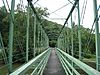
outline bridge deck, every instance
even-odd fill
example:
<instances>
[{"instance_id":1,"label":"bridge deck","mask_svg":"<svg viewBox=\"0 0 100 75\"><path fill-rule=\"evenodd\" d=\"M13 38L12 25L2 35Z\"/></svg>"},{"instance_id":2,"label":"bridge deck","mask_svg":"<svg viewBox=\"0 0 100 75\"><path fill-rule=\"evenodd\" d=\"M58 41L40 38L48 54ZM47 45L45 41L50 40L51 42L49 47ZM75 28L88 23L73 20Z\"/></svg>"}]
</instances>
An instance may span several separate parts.
<instances>
[{"instance_id":1,"label":"bridge deck","mask_svg":"<svg viewBox=\"0 0 100 75\"><path fill-rule=\"evenodd\" d=\"M53 48L50 56L46 67L44 71L43 75L66 75L62 66L58 58L57 57L56 52L55 54L55 49Z\"/></svg>"}]
</instances>

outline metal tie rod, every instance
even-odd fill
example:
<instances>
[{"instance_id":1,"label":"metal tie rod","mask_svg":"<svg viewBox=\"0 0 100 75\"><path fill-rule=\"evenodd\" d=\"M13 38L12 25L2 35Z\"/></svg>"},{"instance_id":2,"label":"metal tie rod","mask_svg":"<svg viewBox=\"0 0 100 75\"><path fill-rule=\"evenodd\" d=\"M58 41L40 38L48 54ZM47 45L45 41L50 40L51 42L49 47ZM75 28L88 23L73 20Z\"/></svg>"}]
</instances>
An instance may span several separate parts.
<instances>
[{"instance_id":1,"label":"metal tie rod","mask_svg":"<svg viewBox=\"0 0 100 75\"><path fill-rule=\"evenodd\" d=\"M74 3L72 8L69 13L68 17L67 17L65 22L62 28L61 29L60 34L59 32L59 36L65 26L68 20L72 13L79 1L80 0L76 0L75 3Z\"/></svg>"}]
</instances>

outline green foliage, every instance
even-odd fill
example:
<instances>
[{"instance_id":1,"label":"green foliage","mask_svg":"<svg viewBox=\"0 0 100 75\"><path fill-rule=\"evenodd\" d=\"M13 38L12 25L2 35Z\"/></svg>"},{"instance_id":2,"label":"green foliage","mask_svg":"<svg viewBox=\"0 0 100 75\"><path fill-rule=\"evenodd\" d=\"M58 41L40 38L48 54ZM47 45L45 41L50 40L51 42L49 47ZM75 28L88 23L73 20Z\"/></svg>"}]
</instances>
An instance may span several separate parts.
<instances>
[{"instance_id":1,"label":"green foliage","mask_svg":"<svg viewBox=\"0 0 100 75\"><path fill-rule=\"evenodd\" d=\"M9 28L8 30L9 26L9 13L8 13L4 10L4 6L0 8L0 31L3 37L3 41L5 46L7 46L8 38L8 34Z\"/></svg>"},{"instance_id":2,"label":"green foliage","mask_svg":"<svg viewBox=\"0 0 100 75\"><path fill-rule=\"evenodd\" d=\"M19 57L19 58L23 56L25 56L25 52L26 46L25 47L26 33L26 28L27 20L26 22L27 16L27 6L25 11L21 10L18 4L17 9L15 14L14 27L14 49L15 53L13 54L22 53ZM48 17L49 15L50 14L46 11L49 9L45 8L40 8L36 7L36 11L38 12L40 17L41 17L42 21L43 21L41 25L42 25L43 28L47 34L49 38L49 42L50 46L54 47L57 46L57 41L62 25L58 24L54 22L49 21L45 19L43 19L43 16ZM90 29L86 28L85 29L82 25L81 27L81 31L82 37L81 36L82 42L82 51L85 53L89 52L90 53L95 53L95 39L94 34L91 35L89 32L90 32ZM9 46L8 45L8 40L9 24L9 13L8 13L4 11L4 7L1 7L0 10L0 30L2 34L3 39L5 47ZM30 41L29 46L29 54L32 55L33 51L33 47L34 37L33 32L34 34L34 15L32 10L30 7L30 20L29 24L30 22L29 35L29 43ZM67 45L69 42L69 48L71 53L71 29L66 27L65 27L62 33L63 33L63 34L61 38L67 41L63 41L65 43L64 45L64 49L67 49ZM74 53L78 53L79 50L78 45L79 47L78 42L78 38L77 25L75 25L73 26L74 46ZM88 39L90 35L92 36L91 38L91 40L88 47L87 46L87 39ZM40 30L37 32L36 31L36 36L38 37L39 36L40 38L41 34L40 36ZM36 30L38 30L39 28L37 23L37 25ZM68 38L69 36L69 41L66 40L68 40L67 36ZM39 32L39 35L37 35L38 32ZM35 39L38 40L38 38ZM42 38L44 38L43 36ZM38 43L37 41L36 43ZM37 46L39 46L38 44ZM38 20L37 21L38 23Z\"/></svg>"},{"instance_id":3,"label":"green foliage","mask_svg":"<svg viewBox=\"0 0 100 75\"><path fill-rule=\"evenodd\" d=\"M82 45L81 43L82 47L82 56L89 58L91 58L91 54L95 54L96 50L95 52L95 34L90 34L90 29L89 28L85 28L82 26L80 27L81 33L81 39ZM60 38L60 42L61 44L60 48L63 50L67 50L67 49L69 46L69 52L71 55L71 48L72 44L71 39L71 35L72 35L70 27L68 30L66 27L65 30L64 29ZM77 25L74 25L73 28L73 43L74 55L77 59L78 58L79 52L79 46L78 33L78 29ZM67 29L67 35L66 32L65 31ZM69 44L69 45L67 48L67 44ZM65 36L66 40L64 38ZM66 35L64 35L65 33ZM67 39L68 38L70 39Z\"/></svg>"},{"instance_id":4,"label":"green foliage","mask_svg":"<svg viewBox=\"0 0 100 75\"><path fill-rule=\"evenodd\" d=\"M35 7L36 11L40 14L38 15L42 17L43 16L48 17L49 15L50 14L46 11L49 9L45 8L36 7L36 9Z\"/></svg>"},{"instance_id":5,"label":"green foliage","mask_svg":"<svg viewBox=\"0 0 100 75\"><path fill-rule=\"evenodd\" d=\"M58 35L59 37L59 32L62 26L62 25L56 23L46 20L45 20L42 25L49 38L50 43L49 41L50 46L54 46L52 47L56 46Z\"/></svg>"}]
</instances>

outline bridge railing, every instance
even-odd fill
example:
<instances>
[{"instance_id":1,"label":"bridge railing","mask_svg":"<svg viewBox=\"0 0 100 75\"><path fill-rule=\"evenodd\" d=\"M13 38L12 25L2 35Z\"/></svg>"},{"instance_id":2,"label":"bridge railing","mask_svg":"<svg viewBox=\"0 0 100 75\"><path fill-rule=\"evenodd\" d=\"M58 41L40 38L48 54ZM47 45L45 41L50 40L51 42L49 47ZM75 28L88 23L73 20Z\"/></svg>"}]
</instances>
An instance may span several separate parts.
<instances>
[{"instance_id":1,"label":"bridge railing","mask_svg":"<svg viewBox=\"0 0 100 75\"><path fill-rule=\"evenodd\" d=\"M61 62L64 69L67 75L73 75L73 73L76 75L81 75L79 72L79 70L83 70L86 74L91 75L100 75L100 72L99 72L91 67L87 65L79 60L71 56L58 48L57 48L56 52L59 59L60 59L60 63ZM79 69L78 71L75 67L76 64L79 68ZM74 66L74 64L75 64L75 65Z\"/></svg>"},{"instance_id":2,"label":"bridge railing","mask_svg":"<svg viewBox=\"0 0 100 75\"><path fill-rule=\"evenodd\" d=\"M48 48L47 50L43 52L39 55L31 60L27 63L22 66L10 74L11 75L23 75L27 74L32 75L42 75L42 74L47 62L51 52L52 51Z\"/></svg>"}]
</instances>

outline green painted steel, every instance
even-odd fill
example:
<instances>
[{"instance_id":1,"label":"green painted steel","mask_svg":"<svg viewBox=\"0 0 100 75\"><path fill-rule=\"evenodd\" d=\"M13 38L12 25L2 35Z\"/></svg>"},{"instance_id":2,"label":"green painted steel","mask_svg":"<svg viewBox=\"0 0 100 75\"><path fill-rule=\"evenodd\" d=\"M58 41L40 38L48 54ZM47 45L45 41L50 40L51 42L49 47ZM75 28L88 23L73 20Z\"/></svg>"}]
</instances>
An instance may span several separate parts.
<instances>
[{"instance_id":1,"label":"green painted steel","mask_svg":"<svg viewBox=\"0 0 100 75\"><path fill-rule=\"evenodd\" d=\"M36 17L38 21L38 23L39 21L41 25L43 22L35 9L33 5L31 0L27 1L29 2L31 9L32 7L33 12ZM45 41L42 41L44 47L46 47L48 45L50 45L48 44L46 45L46 44L48 41L47 42L48 38L47 40L48 37L43 29L42 27L42 31L44 38L41 39Z\"/></svg>"},{"instance_id":2,"label":"green painted steel","mask_svg":"<svg viewBox=\"0 0 100 75\"><path fill-rule=\"evenodd\" d=\"M28 2L27 14L27 21L26 34L26 62L28 62L28 56L29 44L29 4Z\"/></svg>"},{"instance_id":3,"label":"green painted steel","mask_svg":"<svg viewBox=\"0 0 100 75\"><path fill-rule=\"evenodd\" d=\"M41 30L42 29L40 25L40 53L42 49L42 43L41 45L42 41L42 37Z\"/></svg>"},{"instance_id":4,"label":"green painted steel","mask_svg":"<svg viewBox=\"0 0 100 75\"><path fill-rule=\"evenodd\" d=\"M41 60L40 63L35 68L33 71L31 75L33 75L34 72L34 70L38 69L42 67L43 68L46 65L46 62L48 61L49 56L51 52L50 48L48 48L47 50L41 53L42 53L31 60L27 63L16 70L12 73L10 75L22 75L25 74L32 67L32 65L35 65L38 61ZM42 72L42 69L41 69ZM43 61L43 62L42 61ZM42 63L41 62L42 62ZM40 65L41 64L41 65Z\"/></svg>"},{"instance_id":5,"label":"green painted steel","mask_svg":"<svg viewBox=\"0 0 100 75\"><path fill-rule=\"evenodd\" d=\"M41 61L33 71L31 74L32 75L37 74L37 75L41 75L42 74L44 69L46 65L51 52L51 49L43 58ZM38 71L38 73L36 72ZM39 69L39 72L38 70Z\"/></svg>"},{"instance_id":6,"label":"green painted steel","mask_svg":"<svg viewBox=\"0 0 100 75\"><path fill-rule=\"evenodd\" d=\"M66 53L66 29L64 29L64 49Z\"/></svg>"},{"instance_id":7,"label":"green painted steel","mask_svg":"<svg viewBox=\"0 0 100 75\"><path fill-rule=\"evenodd\" d=\"M74 52L73 49L74 51L73 47L74 49L73 37L73 25L72 14L71 16L71 45L72 43L71 52L72 56L74 56ZM74 66L73 62L72 61L72 66ZM73 70L72 73L73 75Z\"/></svg>"},{"instance_id":8,"label":"green painted steel","mask_svg":"<svg viewBox=\"0 0 100 75\"><path fill-rule=\"evenodd\" d=\"M74 54L73 49L73 27L72 18L72 14L71 16L71 42L72 46L71 51L72 56L74 55L73 52Z\"/></svg>"},{"instance_id":9,"label":"green painted steel","mask_svg":"<svg viewBox=\"0 0 100 75\"><path fill-rule=\"evenodd\" d=\"M34 54L33 52L34 55L33 56L35 57L36 50L35 46L36 48L36 15L34 13L34 50L33 48L34 52L33 50Z\"/></svg>"},{"instance_id":10,"label":"green painted steel","mask_svg":"<svg viewBox=\"0 0 100 75\"><path fill-rule=\"evenodd\" d=\"M98 18L97 20L98 16L97 4L97 0L93 0L94 10L94 20L96 17L95 28L95 36L96 48L96 69L100 71L100 45L99 47L100 43L100 39L99 35L100 37L99 33L99 29Z\"/></svg>"},{"instance_id":11,"label":"green painted steel","mask_svg":"<svg viewBox=\"0 0 100 75\"><path fill-rule=\"evenodd\" d=\"M31 74L32 75L36 72L37 72L37 70L42 64L47 56L43 57L43 58L36 68L35 68ZM48 53L47 54L48 56Z\"/></svg>"},{"instance_id":12,"label":"green painted steel","mask_svg":"<svg viewBox=\"0 0 100 75\"><path fill-rule=\"evenodd\" d=\"M65 22L64 23L63 27L62 27L59 35L60 37L60 35L63 30L63 29L68 21L68 20L73 12L75 8L79 1L80 0L75 0L75 1L69 13L68 17L67 17Z\"/></svg>"},{"instance_id":13,"label":"green painted steel","mask_svg":"<svg viewBox=\"0 0 100 75\"><path fill-rule=\"evenodd\" d=\"M46 65L50 55L51 51L50 50L49 54L47 54L46 58L40 69L40 72L39 70L38 75L41 74L39 75L43 75L43 71L44 71Z\"/></svg>"},{"instance_id":14,"label":"green painted steel","mask_svg":"<svg viewBox=\"0 0 100 75\"><path fill-rule=\"evenodd\" d=\"M2 1L4 5L6 13L7 12L6 5L4 1L5 0L2 0Z\"/></svg>"},{"instance_id":15,"label":"green painted steel","mask_svg":"<svg viewBox=\"0 0 100 75\"><path fill-rule=\"evenodd\" d=\"M15 0L12 0L11 5L10 18L10 22L9 35L9 41L8 45L9 49L8 47L9 55L9 73L11 73L13 69L12 68L12 60L13 54L12 56L13 50L13 36L14 26L14 22L13 24L14 20L14 10L15 4Z\"/></svg>"},{"instance_id":16,"label":"green painted steel","mask_svg":"<svg viewBox=\"0 0 100 75\"><path fill-rule=\"evenodd\" d=\"M71 75L73 75L70 70L66 63L64 61L60 56L58 52L56 51L58 57L65 71L66 75L68 75L68 71L70 74Z\"/></svg>"},{"instance_id":17,"label":"green painted steel","mask_svg":"<svg viewBox=\"0 0 100 75\"><path fill-rule=\"evenodd\" d=\"M78 3L78 7L77 5L78 13L78 33L79 45L79 60L82 60L82 56L81 53L82 55L81 47L82 49L81 44L81 34L80 21L80 12L79 5L79 1Z\"/></svg>"},{"instance_id":18,"label":"green painted steel","mask_svg":"<svg viewBox=\"0 0 100 75\"><path fill-rule=\"evenodd\" d=\"M38 23L38 45L39 49L38 50L38 55L40 52L40 23Z\"/></svg>"},{"instance_id":19,"label":"green painted steel","mask_svg":"<svg viewBox=\"0 0 100 75\"><path fill-rule=\"evenodd\" d=\"M14 24L14 12L15 0L12 0L11 6L10 17L10 21L9 36L9 40L8 47L9 45L8 51L9 49L8 57L9 55L8 66L10 75L23 75L29 70L32 68L33 69L33 73L32 71L31 75L42 75L43 73L43 71L46 65L51 52L50 48L48 48L49 46L49 39L46 33L42 27L42 21L40 17L36 11L33 5L31 0L28 0L27 16L27 20L26 35L26 61L27 63L22 66L12 73L13 69L12 67L13 47L13 40ZM82 62L80 60L82 60L81 41L81 35L80 18L79 1L80 0L76 0L66 20L63 27L62 28L60 34L59 38L58 36L57 45L58 47L56 51L58 57L65 71L66 75L71 75L75 74L77 75L81 75L74 67L73 65L75 64L76 65L81 69L85 71L88 75L100 75L100 72L97 71L100 71L100 52L99 41L100 43L99 34L99 27L98 20L96 19L95 26L96 35L95 33L96 45L96 64L97 70L94 69ZM73 28L72 17L72 13L76 6L77 5L78 13L78 32L79 46L79 61L78 59L74 58L74 54L73 35ZM30 19L29 12L29 5L32 9L34 14L34 40L33 45L34 43L33 50L33 55L34 59L33 59L28 62L29 58L28 59L29 55L28 53L29 51L29 17ZM69 31L67 27L67 36L66 38L66 33L64 28L69 18L70 17L71 17L71 51L70 49L70 40L69 36L70 36L68 31ZM97 0L93 0L94 6L94 18L96 18L98 18L97 4ZM64 52L66 52L66 47L67 49L68 54ZM70 50L72 56L68 55L70 54ZM6 61L7 63L7 59L6 57ZM71 63L69 61L70 59ZM0 37L1 39L1 34ZM67 47L66 46L67 43ZM42 54L39 54L40 53ZM36 56L37 55L39 56Z\"/></svg>"},{"instance_id":20,"label":"green painted steel","mask_svg":"<svg viewBox=\"0 0 100 75\"><path fill-rule=\"evenodd\" d=\"M68 25L67 23L67 31L66 29L67 33L67 51L69 55L69 37L68 32L69 34Z\"/></svg>"},{"instance_id":21,"label":"green painted steel","mask_svg":"<svg viewBox=\"0 0 100 75\"><path fill-rule=\"evenodd\" d=\"M87 65L79 60L73 57L68 54L57 48L57 50L59 53L59 55L60 53L63 59L63 61L64 59L66 63L67 61L64 57L66 57L70 60L73 61L74 65L75 64L83 70L89 75L100 75L100 72ZM69 63L67 63L67 64L68 64Z\"/></svg>"},{"instance_id":22,"label":"green painted steel","mask_svg":"<svg viewBox=\"0 0 100 75\"><path fill-rule=\"evenodd\" d=\"M59 58L60 59L64 62L64 66L65 64L67 68L68 65L69 69L72 69L72 72L68 71L70 73L73 75L73 72L77 75L80 75L74 68L72 64L71 64L65 59L67 58L62 55L64 54L62 54L58 51L56 51Z\"/></svg>"}]
</instances>

